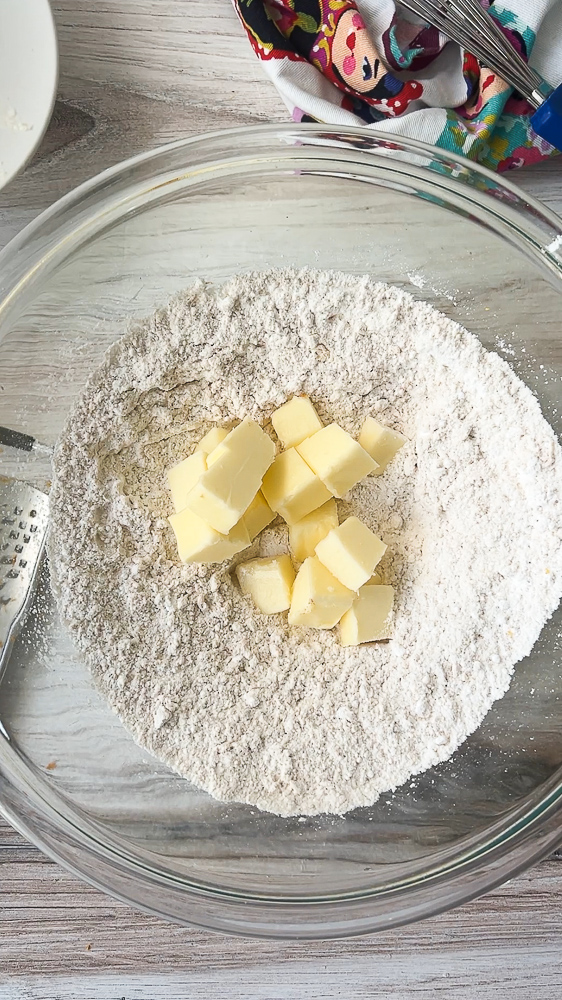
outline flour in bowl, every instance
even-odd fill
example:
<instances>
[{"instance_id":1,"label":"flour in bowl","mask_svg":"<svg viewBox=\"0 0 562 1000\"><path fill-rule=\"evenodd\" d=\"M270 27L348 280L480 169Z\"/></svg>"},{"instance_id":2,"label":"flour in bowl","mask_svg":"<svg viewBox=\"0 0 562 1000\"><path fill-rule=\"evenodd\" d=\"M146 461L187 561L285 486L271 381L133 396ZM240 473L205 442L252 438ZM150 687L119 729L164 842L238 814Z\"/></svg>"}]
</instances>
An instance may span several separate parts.
<instances>
[{"instance_id":1,"label":"flour in bowl","mask_svg":"<svg viewBox=\"0 0 562 1000\"><path fill-rule=\"evenodd\" d=\"M200 282L148 320L138 323L112 347L72 412L57 447L52 495L51 574L60 610L101 691L140 744L216 798L245 802L283 815L346 811L370 803L414 774L450 757L507 689L515 663L528 654L562 595L562 452L532 393L504 362L453 321L399 289L343 273L276 271L237 276L218 290ZM362 481L339 506L340 519L353 512L388 543L380 574L396 591L394 635L390 642L342 649L336 633L288 627L285 615L261 616L232 580L235 562L287 550L286 528L276 523L230 564L181 566L166 517L172 511L163 471L190 453L210 426L252 417L274 436L268 423L271 412L296 392L310 395L324 422L336 421L355 436L370 413L409 439L383 475Z\"/></svg>"}]
</instances>

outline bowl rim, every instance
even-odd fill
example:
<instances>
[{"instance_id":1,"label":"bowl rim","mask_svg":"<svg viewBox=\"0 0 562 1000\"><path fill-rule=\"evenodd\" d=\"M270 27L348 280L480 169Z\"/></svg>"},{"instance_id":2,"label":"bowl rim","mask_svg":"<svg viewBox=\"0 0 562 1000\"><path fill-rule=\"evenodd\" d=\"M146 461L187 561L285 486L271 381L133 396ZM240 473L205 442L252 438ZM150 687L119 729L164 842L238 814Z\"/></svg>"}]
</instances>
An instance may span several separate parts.
<instances>
[{"instance_id":1,"label":"bowl rim","mask_svg":"<svg viewBox=\"0 0 562 1000\"><path fill-rule=\"evenodd\" d=\"M422 157L447 164L454 164L463 172L483 179L508 192L551 226L562 243L562 217L508 179L505 173L499 174L486 167L459 154L416 139L399 136L393 137L380 129L355 126L319 125L310 123L282 122L240 126L206 132L173 141L133 155L107 168L82 182L51 204L19 231L0 252L0 273L10 256L63 211L84 200L87 196L133 169L154 161L162 155L209 144L214 140L234 139L252 135L266 139L281 136L287 141L292 136L314 136L320 133L322 139L348 137L362 141L373 140L373 149L403 149L414 155L418 152Z\"/></svg>"},{"instance_id":2,"label":"bowl rim","mask_svg":"<svg viewBox=\"0 0 562 1000\"><path fill-rule=\"evenodd\" d=\"M164 871L156 872L130 856L120 856L117 842L109 848L92 837L85 843L85 830L58 811L38 787L33 775L28 776L0 723L0 811L11 824L57 862L100 889L149 912L180 922L233 933L280 938L319 938L349 936L385 929L429 916L481 894L548 854L562 837L562 770L540 802L500 825L501 832L443 869L427 872L413 884L382 892L349 893L331 898L285 899L216 891L186 878L179 886ZM487 213L490 209L477 185L499 192L493 212L513 227L502 207L501 197L509 204L517 204L550 234L550 243L521 221L516 236L557 281L562 283L562 220L514 184L463 157L415 140L408 140L371 129L289 123L237 127L181 139L130 158L89 179L53 204L17 234L0 254L0 320L29 277L60 249L68 237L57 232L57 222L93 196L102 198L111 183L178 152L188 153L252 136L256 142L298 143L335 150L342 141L354 160L363 166L365 152L379 157L381 165L389 166L403 153L414 163L421 158L451 171L451 178L461 178ZM44 233L55 240L45 249ZM417 169L430 175L429 167L418 164ZM162 888L169 907L163 906ZM95 200L90 211L96 217Z\"/></svg>"}]
</instances>

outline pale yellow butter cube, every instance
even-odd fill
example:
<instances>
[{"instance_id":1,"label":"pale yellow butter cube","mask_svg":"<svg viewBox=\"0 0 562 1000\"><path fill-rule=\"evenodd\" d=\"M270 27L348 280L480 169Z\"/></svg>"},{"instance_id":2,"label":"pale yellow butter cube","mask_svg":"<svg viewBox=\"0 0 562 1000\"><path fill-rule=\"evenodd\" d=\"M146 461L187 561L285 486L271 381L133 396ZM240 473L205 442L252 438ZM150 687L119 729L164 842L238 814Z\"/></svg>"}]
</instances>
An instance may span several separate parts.
<instances>
[{"instance_id":1,"label":"pale yellow butter cube","mask_svg":"<svg viewBox=\"0 0 562 1000\"><path fill-rule=\"evenodd\" d=\"M306 396L296 396L272 413L271 420L275 431L285 449L293 447L299 444L306 438L322 428L322 424L310 399Z\"/></svg>"},{"instance_id":2,"label":"pale yellow butter cube","mask_svg":"<svg viewBox=\"0 0 562 1000\"><path fill-rule=\"evenodd\" d=\"M352 590L356 591L368 581L378 563L388 547L364 524L357 517L352 516L330 532L317 546L316 555L323 565L345 586Z\"/></svg>"},{"instance_id":3,"label":"pale yellow butter cube","mask_svg":"<svg viewBox=\"0 0 562 1000\"><path fill-rule=\"evenodd\" d=\"M207 563L220 562L240 552L250 544L250 540L247 529L243 521L238 522L227 535L221 534L200 518L189 509L185 508L181 512L171 515L168 519L175 534L180 560L185 563Z\"/></svg>"},{"instance_id":4,"label":"pale yellow butter cube","mask_svg":"<svg viewBox=\"0 0 562 1000\"><path fill-rule=\"evenodd\" d=\"M215 448L207 455L207 468L211 468L211 467L221 456L225 454L228 448L228 445L225 438L223 441L219 442Z\"/></svg>"},{"instance_id":5,"label":"pale yellow butter cube","mask_svg":"<svg viewBox=\"0 0 562 1000\"><path fill-rule=\"evenodd\" d=\"M340 623L340 638L342 646L352 646L367 642L377 641L391 637L391 631L394 591L390 586L369 584L361 588L352 606L343 616Z\"/></svg>"},{"instance_id":6,"label":"pale yellow butter cube","mask_svg":"<svg viewBox=\"0 0 562 1000\"><path fill-rule=\"evenodd\" d=\"M330 492L293 447L278 455L263 478L262 491L269 506L283 517L288 524L293 524L330 499Z\"/></svg>"},{"instance_id":7,"label":"pale yellow butter cube","mask_svg":"<svg viewBox=\"0 0 562 1000\"><path fill-rule=\"evenodd\" d=\"M334 498L330 500L289 527L289 545L294 558L300 563L310 556L314 555L317 545L338 523L337 507Z\"/></svg>"},{"instance_id":8,"label":"pale yellow butter cube","mask_svg":"<svg viewBox=\"0 0 562 1000\"><path fill-rule=\"evenodd\" d=\"M322 629L331 629L351 606L356 596L354 592L343 586L323 565L315 555L306 559L299 570L294 583L292 599L288 620L290 625L300 625Z\"/></svg>"},{"instance_id":9,"label":"pale yellow butter cube","mask_svg":"<svg viewBox=\"0 0 562 1000\"><path fill-rule=\"evenodd\" d=\"M166 474L175 512L177 513L185 507L188 494L206 470L206 458L204 452L196 452L168 470Z\"/></svg>"},{"instance_id":10,"label":"pale yellow butter cube","mask_svg":"<svg viewBox=\"0 0 562 1000\"><path fill-rule=\"evenodd\" d=\"M220 445L221 455L201 477L188 495L186 506L220 533L225 534L237 523L252 501L261 486L262 478L274 459L275 445L255 421L246 419L229 433Z\"/></svg>"},{"instance_id":11,"label":"pale yellow butter cube","mask_svg":"<svg viewBox=\"0 0 562 1000\"><path fill-rule=\"evenodd\" d=\"M238 565L236 573L242 592L251 597L259 611L265 614L274 614L287 610L290 606L295 573L293 565L288 555L281 555L271 558L257 558Z\"/></svg>"},{"instance_id":12,"label":"pale yellow butter cube","mask_svg":"<svg viewBox=\"0 0 562 1000\"><path fill-rule=\"evenodd\" d=\"M221 456L225 455L228 449L233 447L237 448L237 441L239 441L239 435L234 433L243 424L240 424L231 431L222 428L213 429L221 432L220 434L212 436L214 431L210 431L208 436L210 445L214 443L214 447L210 450L207 456L207 466L208 470Z\"/></svg>"},{"instance_id":13,"label":"pale yellow butter cube","mask_svg":"<svg viewBox=\"0 0 562 1000\"><path fill-rule=\"evenodd\" d=\"M358 438L359 443L377 463L378 467L374 471L375 476L383 473L387 465L406 442L406 438L398 432L381 424L374 417L367 417L364 423Z\"/></svg>"},{"instance_id":14,"label":"pale yellow butter cube","mask_svg":"<svg viewBox=\"0 0 562 1000\"><path fill-rule=\"evenodd\" d=\"M229 433L228 429L218 426L212 428L200 441L196 447L195 451L201 451L207 455L211 454L222 441L226 438Z\"/></svg>"},{"instance_id":15,"label":"pale yellow butter cube","mask_svg":"<svg viewBox=\"0 0 562 1000\"><path fill-rule=\"evenodd\" d=\"M253 540L276 516L275 512L270 509L261 490L256 495L242 517L249 534L250 540Z\"/></svg>"},{"instance_id":16,"label":"pale yellow butter cube","mask_svg":"<svg viewBox=\"0 0 562 1000\"><path fill-rule=\"evenodd\" d=\"M366 451L344 430L337 424L333 423L320 430L297 446L300 455L323 482L333 495L341 498L358 482L376 469L376 463Z\"/></svg>"}]
</instances>

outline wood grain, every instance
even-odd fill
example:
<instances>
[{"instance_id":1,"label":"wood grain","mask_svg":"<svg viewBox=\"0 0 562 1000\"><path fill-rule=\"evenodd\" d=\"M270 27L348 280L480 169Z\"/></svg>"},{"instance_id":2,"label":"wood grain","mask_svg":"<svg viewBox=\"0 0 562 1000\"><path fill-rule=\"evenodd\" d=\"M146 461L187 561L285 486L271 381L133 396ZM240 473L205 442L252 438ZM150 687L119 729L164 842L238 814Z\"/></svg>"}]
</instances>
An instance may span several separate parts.
<instances>
[{"instance_id":1,"label":"wood grain","mask_svg":"<svg viewBox=\"0 0 562 1000\"><path fill-rule=\"evenodd\" d=\"M57 0L53 5L59 37L61 59L66 72L77 77L159 98L178 99L192 106L223 108L228 114L235 107L250 109L254 118L268 119L282 114L282 105L273 88L265 86L261 68L251 51L231 3L225 0L128 0L97 2L93 0Z\"/></svg>"},{"instance_id":2,"label":"wood grain","mask_svg":"<svg viewBox=\"0 0 562 1000\"><path fill-rule=\"evenodd\" d=\"M144 997L183 997L189 987L189 997L208 996L281 997L403 997L430 998L443 990L447 1000L473 1000L476 983L479 987L478 997L513 998L558 999L562 985L562 955L560 951L560 924L562 897L562 860L551 859L479 900L425 922L375 936L340 942L294 943L246 941L173 926L131 909L84 885L45 859L7 827L0 827L3 863L0 926L2 969L25 998L44 995L33 993L34 977L48 974L51 996L72 997L84 995L76 991L83 975L96 976L89 988L96 997L112 997L117 981L124 983L123 994Z\"/></svg>"},{"instance_id":3,"label":"wood grain","mask_svg":"<svg viewBox=\"0 0 562 1000\"><path fill-rule=\"evenodd\" d=\"M418 925L355 941L290 944L236 940L169 925L131 909L78 882L0 822L0 1000L34 1000L38 998L132 1000L241 997L272 1000L294 998L364 997L427 1000L441 996L450 1000L557 1000L562 994L562 859L552 858L480 900ZM249 48L229 0L53 0L62 58L59 97L50 127L32 164L0 194L0 247L39 212L82 181L126 157L182 136L270 119L286 120L286 111ZM518 184L556 210L562 212L562 162L552 161L513 176Z\"/></svg>"}]
</instances>

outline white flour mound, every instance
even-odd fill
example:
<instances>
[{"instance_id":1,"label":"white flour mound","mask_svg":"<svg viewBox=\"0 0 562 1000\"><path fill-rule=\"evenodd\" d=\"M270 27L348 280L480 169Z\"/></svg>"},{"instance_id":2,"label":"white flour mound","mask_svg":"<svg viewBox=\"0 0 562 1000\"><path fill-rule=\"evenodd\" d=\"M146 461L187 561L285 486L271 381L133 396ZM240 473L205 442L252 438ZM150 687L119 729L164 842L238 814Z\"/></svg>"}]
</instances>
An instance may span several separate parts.
<instances>
[{"instance_id":1,"label":"white flour mound","mask_svg":"<svg viewBox=\"0 0 562 1000\"><path fill-rule=\"evenodd\" d=\"M343 812L370 803L414 774L450 757L508 688L514 665L529 652L562 595L562 452L533 395L504 362L451 320L397 288L341 273L279 271L240 275L218 290L200 283L125 335L109 352L72 412L57 449L52 499L51 572L62 614L98 685L138 743L218 799L242 801L282 815ZM180 566L166 517L171 511L163 470L189 453L209 427L251 417L267 428L272 410L300 391L310 395L325 422L336 420L354 436L370 413L407 435L408 442L385 472L358 485L339 507L340 519L352 510L389 544L380 572L397 591L394 637L390 642L343 649L336 633L287 627L286 615L260 616L232 581L232 565ZM286 550L286 529L277 524L236 559Z\"/></svg>"}]
</instances>

